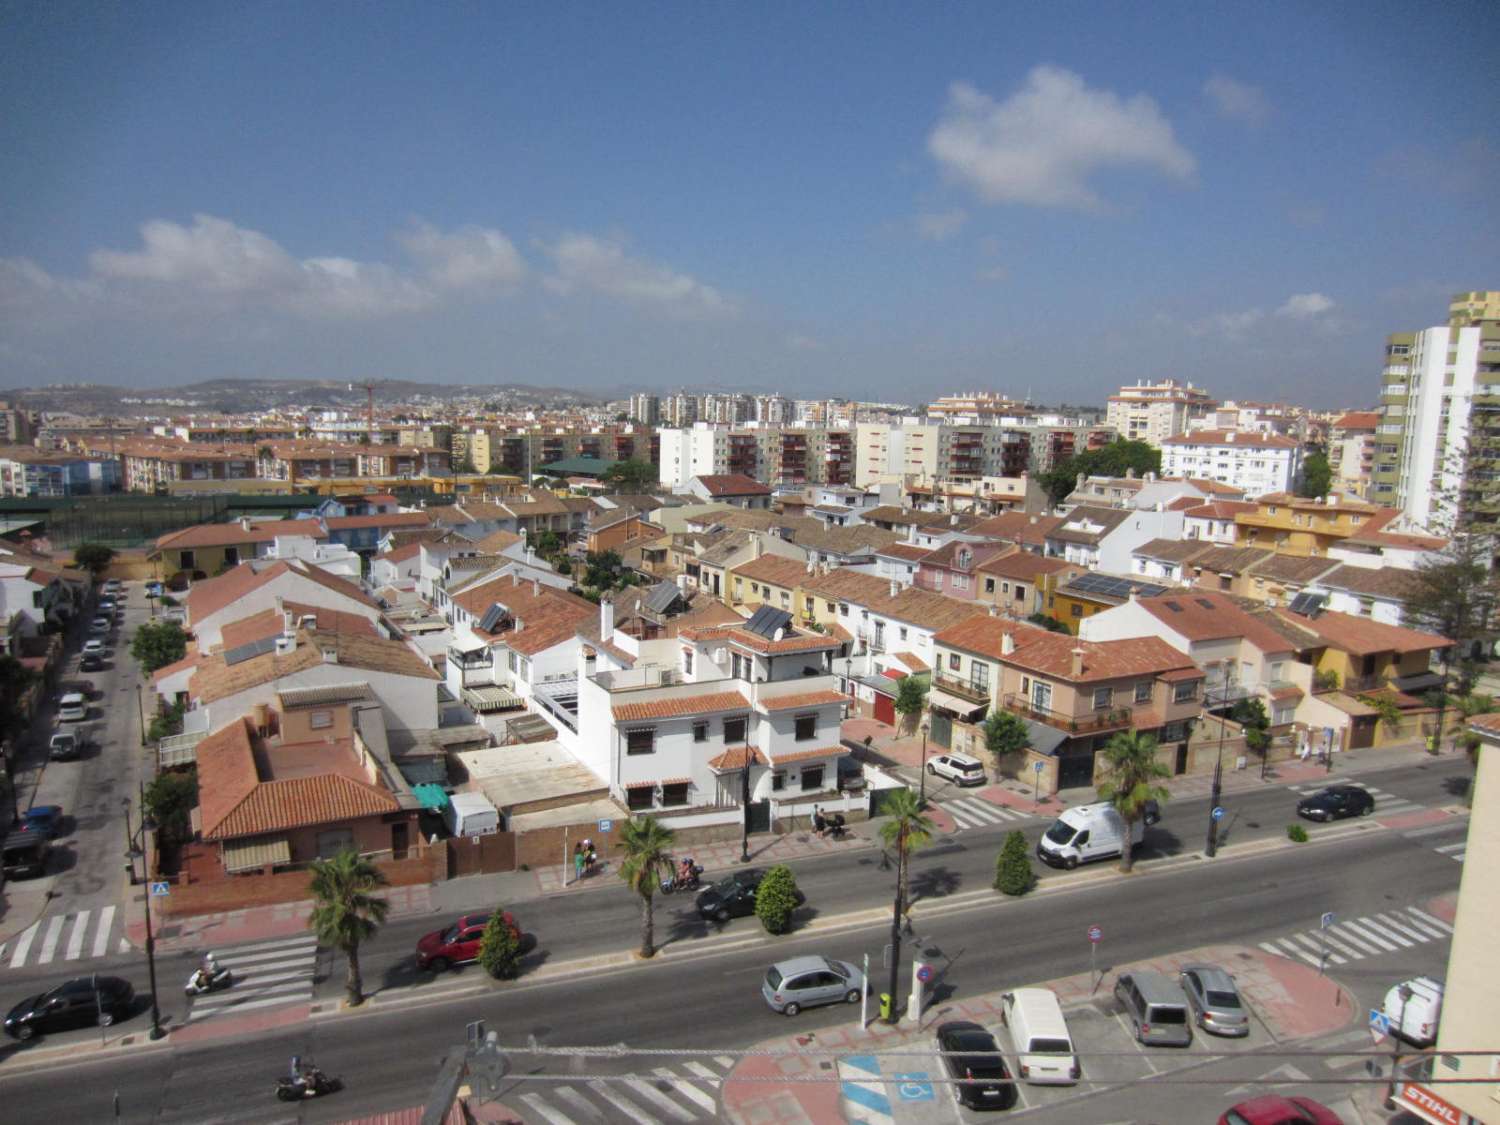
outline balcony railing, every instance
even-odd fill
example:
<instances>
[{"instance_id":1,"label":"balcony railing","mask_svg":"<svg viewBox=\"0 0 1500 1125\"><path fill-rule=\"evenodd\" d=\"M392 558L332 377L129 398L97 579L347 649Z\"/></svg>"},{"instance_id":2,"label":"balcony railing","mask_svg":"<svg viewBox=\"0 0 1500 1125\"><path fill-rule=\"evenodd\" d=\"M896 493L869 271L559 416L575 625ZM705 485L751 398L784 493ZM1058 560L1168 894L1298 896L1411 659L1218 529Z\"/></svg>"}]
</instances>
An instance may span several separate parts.
<instances>
[{"instance_id":1,"label":"balcony railing","mask_svg":"<svg viewBox=\"0 0 1500 1125\"><path fill-rule=\"evenodd\" d=\"M1028 697L1017 694L1010 694L1005 697L1004 704L1006 709L1025 718L1044 723L1072 733L1084 733L1127 728L1133 725L1134 711L1128 707L1121 707L1075 714L1060 713L1034 705Z\"/></svg>"},{"instance_id":2,"label":"balcony railing","mask_svg":"<svg viewBox=\"0 0 1500 1125\"><path fill-rule=\"evenodd\" d=\"M950 677L940 672L935 672L933 678L934 687L953 694L961 698L980 704L988 704L991 699L991 689L987 682L982 684Z\"/></svg>"}]
</instances>

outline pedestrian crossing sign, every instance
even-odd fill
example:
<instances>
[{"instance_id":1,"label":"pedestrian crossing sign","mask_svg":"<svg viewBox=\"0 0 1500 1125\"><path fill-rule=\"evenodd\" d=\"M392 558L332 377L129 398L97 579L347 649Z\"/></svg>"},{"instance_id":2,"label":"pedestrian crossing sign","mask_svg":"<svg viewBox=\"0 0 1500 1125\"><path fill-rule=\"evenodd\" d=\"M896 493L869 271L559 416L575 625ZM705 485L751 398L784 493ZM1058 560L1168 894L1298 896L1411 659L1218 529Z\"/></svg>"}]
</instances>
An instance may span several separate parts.
<instances>
[{"instance_id":1,"label":"pedestrian crossing sign","mask_svg":"<svg viewBox=\"0 0 1500 1125\"><path fill-rule=\"evenodd\" d=\"M1372 1035L1377 1043L1390 1034L1390 1019L1382 1009L1372 1009L1369 1014L1369 1025Z\"/></svg>"},{"instance_id":2,"label":"pedestrian crossing sign","mask_svg":"<svg viewBox=\"0 0 1500 1125\"><path fill-rule=\"evenodd\" d=\"M170 895L170 884L166 881L150 882L150 895L153 897L165 897Z\"/></svg>"}]
</instances>

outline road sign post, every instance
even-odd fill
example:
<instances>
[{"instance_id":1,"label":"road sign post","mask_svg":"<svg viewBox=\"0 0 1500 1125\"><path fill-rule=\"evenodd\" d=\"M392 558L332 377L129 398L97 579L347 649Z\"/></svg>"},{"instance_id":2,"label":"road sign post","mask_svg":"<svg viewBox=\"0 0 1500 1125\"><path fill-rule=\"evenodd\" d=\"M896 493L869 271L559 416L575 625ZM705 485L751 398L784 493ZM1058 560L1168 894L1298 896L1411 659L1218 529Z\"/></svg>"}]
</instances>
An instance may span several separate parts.
<instances>
[{"instance_id":1,"label":"road sign post","mask_svg":"<svg viewBox=\"0 0 1500 1125\"><path fill-rule=\"evenodd\" d=\"M1096 955L1098 947L1102 940L1102 928L1096 924L1088 927L1087 934L1090 945L1090 965L1091 991L1099 985L1096 976L1097 959Z\"/></svg>"},{"instance_id":2,"label":"road sign post","mask_svg":"<svg viewBox=\"0 0 1500 1125\"><path fill-rule=\"evenodd\" d=\"M1325 971L1329 950L1327 932L1336 922L1336 914L1330 910L1322 914L1320 920L1320 937L1321 949L1319 970L1322 975Z\"/></svg>"},{"instance_id":3,"label":"road sign post","mask_svg":"<svg viewBox=\"0 0 1500 1125\"><path fill-rule=\"evenodd\" d=\"M1044 763L1039 760L1033 764L1034 780L1034 803L1038 803L1039 793L1039 783L1040 777L1044 769Z\"/></svg>"},{"instance_id":4,"label":"road sign post","mask_svg":"<svg viewBox=\"0 0 1500 1125\"><path fill-rule=\"evenodd\" d=\"M870 993L870 961L868 951L863 956L864 985L861 996L861 1009L860 1024L862 1029L868 1026L867 1013L868 1001Z\"/></svg>"}]
</instances>

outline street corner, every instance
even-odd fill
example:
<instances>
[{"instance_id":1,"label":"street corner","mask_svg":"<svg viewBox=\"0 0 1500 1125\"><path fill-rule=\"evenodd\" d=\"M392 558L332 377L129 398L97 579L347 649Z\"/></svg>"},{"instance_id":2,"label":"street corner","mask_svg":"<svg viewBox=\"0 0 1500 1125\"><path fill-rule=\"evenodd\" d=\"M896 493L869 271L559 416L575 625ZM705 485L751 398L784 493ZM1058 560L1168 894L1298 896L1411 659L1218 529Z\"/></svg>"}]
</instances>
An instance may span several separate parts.
<instances>
[{"instance_id":1,"label":"street corner","mask_svg":"<svg viewBox=\"0 0 1500 1125\"><path fill-rule=\"evenodd\" d=\"M1240 990L1274 1039L1284 1041L1317 1037L1339 1031L1361 1019L1364 1014L1350 990L1334 978L1309 965L1261 950L1235 946L1205 948L1179 960L1200 960L1222 965L1234 978Z\"/></svg>"},{"instance_id":2,"label":"street corner","mask_svg":"<svg viewBox=\"0 0 1500 1125\"><path fill-rule=\"evenodd\" d=\"M1066 807L1065 803L1055 797L1041 795L1036 799L1031 798L1032 789L1013 789L1012 785L1021 786L1020 781L987 786L976 791L976 796L991 803L1035 816L1054 815Z\"/></svg>"},{"instance_id":3,"label":"street corner","mask_svg":"<svg viewBox=\"0 0 1500 1125\"><path fill-rule=\"evenodd\" d=\"M937 833L941 835L948 835L956 833L959 827L954 817L939 805L929 804L925 812L926 817L931 821Z\"/></svg>"},{"instance_id":4,"label":"street corner","mask_svg":"<svg viewBox=\"0 0 1500 1125\"><path fill-rule=\"evenodd\" d=\"M724 1082L721 1094L724 1118L739 1125L840 1125L849 1120L842 1108L839 1068L831 1059L811 1054L784 1053L788 1045L786 1040L776 1040L761 1045L759 1049L778 1053L742 1055ZM793 1052L798 1043L810 1044L811 1036L792 1039Z\"/></svg>"},{"instance_id":5,"label":"street corner","mask_svg":"<svg viewBox=\"0 0 1500 1125\"><path fill-rule=\"evenodd\" d=\"M1392 816L1376 817L1376 822L1382 827L1395 830L1402 830L1429 826L1455 820L1455 815L1449 808L1428 808Z\"/></svg>"},{"instance_id":6,"label":"street corner","mask_svg":"<svg viewBox=\"0 0 1500 1125\"><path fill-rule=\"evenodd\" d=\"M1429 899L1425 904L1424 909L1450 926L1455 922L1458 902L1458 892L1454 891Z\"/></svg>"}]
</instances>

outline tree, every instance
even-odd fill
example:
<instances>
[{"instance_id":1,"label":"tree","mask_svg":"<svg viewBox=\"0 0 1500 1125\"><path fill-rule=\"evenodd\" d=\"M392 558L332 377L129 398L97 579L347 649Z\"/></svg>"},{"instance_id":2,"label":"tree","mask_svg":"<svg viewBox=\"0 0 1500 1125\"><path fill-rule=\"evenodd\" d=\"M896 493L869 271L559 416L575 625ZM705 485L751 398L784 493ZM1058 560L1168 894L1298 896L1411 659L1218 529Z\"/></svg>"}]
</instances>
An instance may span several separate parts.
<instances>
[{"instance_id":1,"label":"tree","mask_svg":"<svg viewBox=\"0 0 1500 1125\"><path fill-rule=\"evenodd\" d=\"M612 550L599 552L587 552L585 558L586 570L582 585L604 592L624 587L632 584L629 572L618 553Z\"/></svg>"},{"instance_id":2,"label":"tree","mask_svg":"<svg viewBox=\"0 0 1500 1125\"><path fill-rule=\"evenodd\" d=\"M358 947L372 938L386 918L390 904L373 893L388 883L383 871L349 847L332 858L313 861L310 889L315 905L308 921L320 944L343 952L347 959L346 989L349 1006L359 1006L364 1000Z\"/></svg>"},{"instance_id":3,"label":"tree","mask_svg":"<svg viewBox=\"0 0 1500 1125\"><path fill-rule=\"evenodd\" d=\"M553 531L545 529L537 533L531 544L540 557L550 560L562 551L564 545L560 537Z\"/></svg>"},{"instance_id":4,"label":"tree","mask_svg":"<svg viewBox=\"0 0 1500 1125\"><path fill-rule=\"evenodd\" d=\"M994 710L986 719L983 726L986 747L994 757L997 772L1001 767L1002 759L1009 755L1020 753L1026 749L1030 741L1030 729L1025 721L1013 713L1002 710Z\"/></svg>"},{"instance_id":5,"label":"tree","mask_svg":"<svg viewBox=\"0 0 1500 1125\"><path fill-rule=\"evenodd\" d=\"M1024 834L1017 829L1008 833L996 861L995 889L1007 895L1022 896L1035 886L1036 878Z\"/></svg>"},{"instance_id":6,"label":"tree","mask_svg":"<svg viewBox=\"0 0 1500 1125\"><path fill-rule=\"evenodd\" d=\"M757 890L755 905L755 912L767 932L775 935L784 934L789 928L792 914L797 906L797 891L794 874L790 868L783 864L778 864L766 872Z\"/></svg>"},{"instance_id":7,"label":"tree","mask_svg":"<svg viewBox=\"0 0 1500 1125\"><path fill-rule=\"evenodd\" d=\"M479 954L480 965L492 976L499 979L511 979L518 974L522 945L521 936L512 916L497 907L490 917L482 936Z\"/></svg>"},{"instance_id":8,"label":"tree","mask_svg":"<svg viewBox=\"0 0 1500 1125\"><path fill-rule=\"evenodd\" d=\"M91 543L83 543L74 550L73 557L75 566L89 571L97 579L109 566L117 554L114 549L103 544Z\"/></svg>"},{"instance_id":9,"label":"tree","mask_svg":"<svg viewBox=\"0 0 1500 1125\"><path fill-rule=\"evenodd\" d=\"M673 861L669 853L675 833L650 815L626 821L621 832L623 855L619 873L628 886L640 896L642 913L641 958L651 958L656 951L654 943L654 897L662 877L671 873Z\"/></svg>"},{"instance_id":10,"label":"tree","mask_svg":"<svg viewBox=\"0 0 1500 1125\"><path fill-rule=\"evenodd\" d=\"M1302 470L1302 480L1298 489L1298 496L1310 498L1318 498L1327 495L1331 484L1332 476L1331 468L1327 455L1321 451L1315 451L1304 458Z\"/></svg>"},{"instance_id":11,"label":"tree","mask_svg":"<svg viewBox=\"0 0 1500 1125\"><path fill-rule=\"evenodd\" d=\"M1376 711L1382 724L1392 733L1399 732L1403 714L1397 702L1388 696L1378 696L1363 694L1357 697L1359 701L1372 708Z\"/></svg>"},{"instance_id":12,"label":"tree","mask_svg":"<svg viewBox=\"0 0 1500 1125\"><path fill-rule=\"evenodd\" d=\"M918 796L908 789L900 789L892 792L886 801L884 810L889 819L880 827L880 834L885 844L895 850L897 857L899 894L903 913L909 913L911 904L909 893L909 858L911 853L930 842L934 829L933 821L921 814Z\"/></svg>"},{"instance_id":13,"label":"tree","mask_svg":"<svg viewBox=\"0 0 1500 1125\"><path fill-rule=\"evenodd\" d=\"M1119 439L1097 450L1088 450L1066 459L1041 477L1041 482L1053 504L1061 503L1075 488L1078 475L1120 477L1133 470L1137 476L1160 471L1161 451L1145 441Z\"/></svg>"},{"instance_id":14,"label":"tree","mask_svg":"<svg viewBox=\"0 0 1500 1125\"><path fill-rule=\"evenodd\" d=\"M898 681L894 709L901 717L901 724L908 732L915 726L916 718L925 707L928 690L928 684L915 675L906 675Z\"/></svg>"},{"instance_id":15,"label":"tree","mask_svg":"<svg viewBox=\"0 0 1500 1125\"><path fill-rule=\"evenodd\" d=\"M615 487L616 491L635 492L645 492L655 487L659 483L660 475L657 467L646 461L636 458L632 458L615 462L602 475L603 482Z\"/></svg>"},{"instance_id":16,"label":"tree","mask_svg":"<svg viewBox=\"0 0 1500 1125\"><path fill-rule=\"evenodd\" d=\"M195 767L180 771L171 771L160 774L145 788L145 810L156 821L158 838L169 845L180 846L192 839L191 812L198 803L198 788Z\"/></svg>"},{"instance_id":17,"label":"tree","mask_svg":"<svg viewBox=\"0 0 1500 1125\"><path fill-rule=\"evenodd\" d=\"M1130 874L1133 864L1133 846L1130 841L1134 834L1134 826L1144 815L1149 802L1163 802L1170 797L1169 791L1155 782L1169 775L1170 771L1156 759L1157 741L1155 737L1136 731L1121 731L1111 737L1102 752L1111 774L1098 789L1100 798L1113 805L1126 823L1127 839L1122 850L1120 870Z\"/></svg>"},{"instance_id":18,"label":"tree","mask_svg":"<svg viewBox=\"0 0 1500 1125\"><path fill-rule=\"evenodd\" d=\"M174 620L142 624L131 641L130 652L141 665L144 672L148 674L182 659L186 653L187 635Z\"/></svg>"},{"instance_id":19,"label":"tree","mask_svg":"<svg viewBox=\"0 0 1500 1125\"><path fill-rule=\"evenodd\" d=\"M1052 616L1036 611L1027 618L1028 622L1039 626L1051 632L1065 634L1070 632L1067 626Z\"/></svg>"},{"instance_id":20,"label":"tree","mask_svg":"<svg viewBox=\"0 0 1500 1125\"><path fill-rule=\"evenodd\" d=\"M153 716L148 725L147 737L149 741L158 742L167 737L181 732L186 706L185 700L178 700L159 713Z\"/></svg>"},{"instance_id":21,"label":"tree","mask_svg":"<svg viewBox=\"0 0 1500 1125\"><path fill-rule=\"evenodd\" d=\"M18 733L27 726L29 721L23 709L23 700L37 679L36 675L16 658L8 654L0 655L0 740L4 740Z\"/></svg>"}]
</instances>

